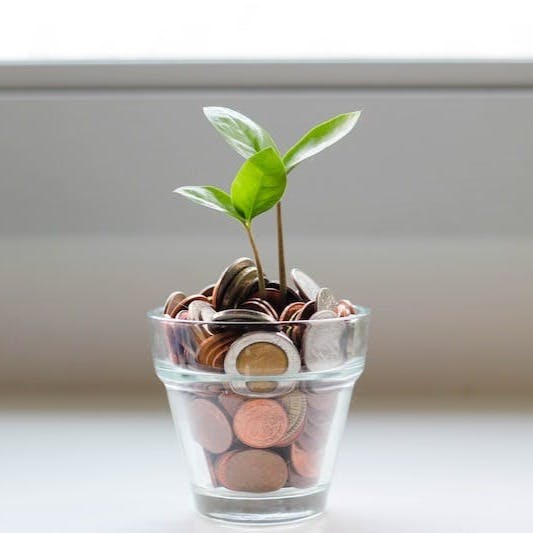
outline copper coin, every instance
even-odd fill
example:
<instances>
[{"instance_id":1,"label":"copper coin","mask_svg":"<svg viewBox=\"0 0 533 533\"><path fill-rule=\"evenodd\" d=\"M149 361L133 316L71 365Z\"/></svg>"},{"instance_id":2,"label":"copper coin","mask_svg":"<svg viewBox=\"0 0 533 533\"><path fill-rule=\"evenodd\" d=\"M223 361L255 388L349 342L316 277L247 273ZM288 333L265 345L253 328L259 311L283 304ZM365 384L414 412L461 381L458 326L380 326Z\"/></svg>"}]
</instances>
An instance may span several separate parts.
<instances>
[{"instance_id":1,"label":"copper coin","mask_svg":"<svg viewBox=\"0 0 533 533\"><path fill-rule=\"evenodd\" d=\"M249 296L252 298L258 298L266 300L276 311L279 315L282 312L285 306L279 289L270 288L265 289L264 299L259 292L255 292Z\"/></svg>"},{"instance_id":2,"label":"copper coin","mask_svg":"<svg viewBox=\"0 0 533 533\"><path fill-rule=\"evenodd\" d=\"M335 309L335 311L338 317L347 317L351 315L352 314L349 307L342 303L338 303Z\"/></svg>"},{"instance_id":3,"label":"copper coin","mask_svg":"<svg viewBox=\"0 0 533 533\"><path fill-rule=\"evenodd\" d=\"M358 314L358 310L356 306L350 301L346 299L340 299L338 303L343 305L350 310L350 314Z\"/></svg>"},{"instance_id":4,"label":"copper coin","mask_svg":"<svg viewBox=\"0 0 533 533\"><path fill-rule=\"evenodd\" d=\"M218 400L221 405L229 415L232 419L235 415L235 414L244 402L245 400L244 398L234 393L228 391L224 391L219 395Z\"/></svg>"},{"instance_id":5,"label":"copper coin","mask_svg":"<svg viewBox=\"0 0 533 533\"><path fill-rule=\"evenodd\" d=\"M279 320L282 321L287 321L291 320L294 315L302 309L305 304L302 302L294 302L287 305L284 309L280 315Z\"/></svg>"},{"instance_id":6,"label":"copper coin","mask_svg":"<svg viewBox=\"0 0 533 533\"><path fill-rule=\"evenodd\" d=\"M244 268L256 265L251 259L243 257L236 260L225 269L215 285L212 296L215 309L221 309L222 299L227 288L234 277Z\"/></svg>"},{"instance_id":7,"label":"copper coin","mask_svg":"<svg viewBox=\"0 0 533 533\"><path fill-rule=\"evenodd\" d=\"M224 472L225 464L230 457L239 451L242 451L239 449L233 449L226 452L218 456L214 464L214 471L215 475L218 485L223 485L222 481L223 477L219 475L220 472Z\"/></svg>"},{"instance_id":8,"label":"copper coin","mask_svg":"<svg viewBox=\"0 0 533 533\"><path fill-rule=\"evenodd\" d=\"M260 298L251 298L240 304L240 308L245 309L249 309L261 312L269 315L276 320L278 320L278 315L277 311L273 308L271 304L265 300L261 300Z\"/></svg>"},{"instance_id":9,"label":"copper coin","mask_svg":"<svg viewBox=\"0 0 533 533\"><path fill-rule=\"evenodd\" d=\"M256 399L246 401L236 412L233 422L234 433L241 442L251 447L258 448L266 448L275 445L286 433L289 426L288 416L282 406L274 400L266 399Z\"/></svg>"},{"instance_id":10,"label":"copper coin","mask_svg":"<svg viewBox=\"0 0 533 533\"><path fill-rule=\"evenodd\" d=\"M278 490L284 486L288 477L288 469L285 460L275 452L264 450L249 449L226 454L221 460L217 462L216 469L217 478L222 485L231 490L258 493L269 492Z\"/></svg>"},{"instance_id":11,"label":"copper coin","mask_svg":"<svg viewBox=\"0 0 533 533\"><path fill-rule=\"evenodd\" d=\"M231 332L226 332L213 335L205 339L201 344L197 355L197 359L200 364L207 365L211 353L216 350L222 345L223 345L228 341L233 342L234 339L236 339L236 335Z\"/></svg>"},{"instance_id":12,"label":"copper coin","mask_svg":"<svg viewBox=\"0 0 533 533\"><path fill-rule=\"evenodd\" d=\"M227 353L230 347L231 343L226 343L218 349L210 359L209 363L212 367L221 371L224 369L224 361Z\"/></svg>"},{"instance_id":13,"label":"copper coin","mask_svg":"<svg viewBox=\"0 0 533 533\"><path fill-rule=\"evenodd\" d=\"M229 449L233 441L233 433L228 419L222 410L209 400L199 398L192 401L190 406L189 417L192 433L196 441L206 450L212 453L221 453Z\"/></svg>"},{"instance_id":14,"label":"copper coin","mask_svg":"<svg viewBox=\"0 0 533 533\"><path fill-rule=\"evenodd\" d=\"M203 295L199 294L195 294L188 297L182 300L174 309L172 314L171 315L173 318L176 317L177 313L182 310L187 308L191 302L200 300L203 301L208 302L208 298Z\"/></svg>"},{"instance_id":15,"label":"copper coin","mask_svg":"<svg viewBox=\"0 0 533 533\"><path fill-rule=\"evenodd\" d=\"M294 319L295 320L308 320L310 319L312 315L316 313L316 302L314 301L309 301L304 304L304 305L296 315Z\"/></svg>"},{"instance_id":16,"label":"copper coin","mask_svg":"<svg viewBox=\"0 0 533 533\"><path fill-rule=\"evenodd\" d=\"M204 452L206 463L208 470L211 482L214 487L218 487L218 481L216 477L214 466L214 456L210 453L205 450L204 451Z\"/></svg>"},{"instance_id":17,"label":"copper coin","mask_svg":"<svg viewBox=\"0 0 533 533\"><path fill-rule=\"evenodd\" d=\"M308 488L316 483L317 479L312 477L305 477L301 476L295 472L292 466L289 470L289 474L287 484L287 486L291 486L297 488Z\"/></svg>"},{"instance_id":18,"label":"copper coin","mask_svg":"<svg viewBox=\"0 0 533 533\"><path fill-rule=\"evenodd\" d=\"M286 288L286 303L290 303L297 302L301 301L301 298L298 293L288 286ZM266 284L266 288L273 288L281 291L281 286L279 281L270 281Z\"/></svg>"},{"instance_id":19,"label":"copper coin","mask_svg":"<svg viewBox=\"0 0 533 533\"><path fill-rule=\"evenodd\" d=\"M163 313L168 315L174 318L175 314L174 311L179 304L186 298L186 295L181 292L177 291L170 294L167 299L165 303Z\"/></svg>"},{"instance_id":20,"label":"copper coin","mask_svg":"<svg viewBox=\"0 0 533 533\"><path fill-rule=\"evenodd\" d=\"M230 338L225 340L212 349L210 353L207 358L207 364L212 367L223 371L224 365L224 361L227 353L234 339Z\"/></svg>"},{"instance_id":21,"label":"copper coin","mask_svg":"<svg viewBox=\"0 0 533 533\"><path fill-rule=\"evenodd\" d=\"M308 478L314 478L318 476L320 472L322 454L318 452L304 450L297 442L291 446L291 465L295 472L301 476Z\"/></svg>"}]
</instances>

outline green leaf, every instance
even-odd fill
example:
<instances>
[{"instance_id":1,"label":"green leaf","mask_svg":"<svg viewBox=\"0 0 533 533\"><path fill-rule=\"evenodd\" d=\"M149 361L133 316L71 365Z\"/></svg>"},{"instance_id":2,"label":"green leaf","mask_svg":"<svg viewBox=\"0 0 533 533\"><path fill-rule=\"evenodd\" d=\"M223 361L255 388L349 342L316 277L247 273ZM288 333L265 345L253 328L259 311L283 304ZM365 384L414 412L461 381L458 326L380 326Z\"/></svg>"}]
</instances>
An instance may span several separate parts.
<instances>
[{"instance_id":1,"label":"green leaf","mask_svg":"<svg viewBox=\"0 0 533 533\"><path fill-rule=\"evenodd\" d=\"M276 151L278 150L274 141L268 132L249 118L242 114L234 110L223 107L204 107L203 111L206 117L220 134L225 138L226 142L236 150L243 158L248 158L263 149L269 147L273 147Z\"/></svg>"},{"instance_id":2,"label":"green leaf","mask_svg":"<svg viewBox=\"0 0 533 533\"><path fill-rule=\"evenodd\" d=\"M230 195L224 191L216 187L210 186L183 186L174 190L174 192L179 194L198 204L224 213L243 222L243 219L233 206Z\"/></svg>"},{"instance_id":3,"label":"green leaf","mask_svg":"<svg viewBox=\"0 0 533 533\"><path fill-rule=\"evenodd\" d=\"M286 172L283 162L275 149L269 147L250 157L241 167L231 185L231 197L234 207L242 216L247 223L257 216L273 207L282 198L286 185Z\"/></svg>"},{"instance_id":4,"label":"green leaf","mask_svg":"<svg viewBox=\"0 0 533 533\"><path fill-rule=\"evenodd\" d=\"M361 112L359 111L339 115L316 126L307 132L285 155L283 159L287 172L289 172L298 164L302 161L320 152L338 141L351 131L358 120Z\"/></svg>"}]
</instances>

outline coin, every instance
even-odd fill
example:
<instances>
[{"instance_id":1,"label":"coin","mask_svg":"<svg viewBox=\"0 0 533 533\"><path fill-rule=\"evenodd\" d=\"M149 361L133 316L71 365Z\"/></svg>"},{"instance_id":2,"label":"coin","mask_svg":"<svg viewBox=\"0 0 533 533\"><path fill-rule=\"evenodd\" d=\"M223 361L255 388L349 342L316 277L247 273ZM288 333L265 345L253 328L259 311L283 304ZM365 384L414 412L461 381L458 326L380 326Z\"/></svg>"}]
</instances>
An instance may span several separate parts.
<instances>
[{"instance_id":1,"label":"coin","mask_svg":"<svg viewBox=\"0 0 533 533\"><path fill-rule=\"evenodd\" d=\"M187 297L184 293L177 291L170 294L167 299L165 303L163 313L173 317L175 316L174 309Z\"/></svg>"},{"instance_id":2,"label":"coin","mask_svg":"<svg viewBox=\"0 0 533 533\"><path fill-rule=\"evenodd\" d=\"M332 311L324 310L326 311L318 311L310 317L315 322L307 325L302 341L303 345L303 356L306 367L311 371L321 371L330 369L342 365L344 361L344 354L341 348L341 344L344 331L344 323L337 321L327 321L320 323L321 320L326 319L336 318L337 315Z\"/></svg>"},{"instance_id":3,"label":"coin","mask_svg":"<svg viewBox=\"0 0 533 533\"><path fill-rule=\"evenodd\" d=\"M222 304L222 299L227 288L234 277L243 269L251 266L255 266L255 263L249 258L244 257L236 260L227 267L223 272L215 285L212 296L215 309L220 309Z\"/></svg>"},{"instance_id":4,"label":"coin","mask_svg":"<svg viewBox=\"0 0 533 533\"><path fill-rule=\"evenodd\" d=\"M237 411L233 420L233 427L236 437L245 445L255 448L267 448L276 444L286 433L289 426L289 422L287 414L282 406L274 400L266 399L247 400Z\"/></svg>"},{"instance_id":5,"label":"coin","mask_svg":"<svg viewBox=\"0 0 533 533\"><path fill-rule=\"evenodd\" d=\"M276 445L276 446L281 447L287 446L291 444L296 440L303 430L305 423L307 407L306 397L301 391L295 390L279 400L287 413L289 421L289 426L286 433Z\"/></svg>"},{"instance_id":6,"label":"coin","mask_svg":"<svg viewBox=\"0 0 533 533\"><path fill-rule=\"evenodd\" d=\"M330 311L336 311L337 305L337 300L331 291L327 288L321 288L318 292L316 299L316 307L317 311L329 310Z\"/></svg>"},{"instance_id":7,"label":"coin","mask_svg":"<svg viewBox=\"0 0 533 533\"><path fill-rule=\"evenodd\" d=\"M242 309L249 309L254 310L265 313L271 316L276 320L278 320L278 313L268 301L257 298L250 298L245 301L239 306Z\"/></svg>"},{"instance_id":8,"label":"coin","mask_svg":"<svg viewBox=\"0 0 533 533\"><path fill-rule=\"evenodd\" d=\"M296 443L291 446L291 465L295 472L301 476L308 478L314 478L318 476L320 472L321 453L319 453L302 449L298 443Z\"/></svg>"},{"instance_id":9,"label":"coin","mask_svg":"<svg viewBox=\"0 0 533 533\"><path fill-rule=\"evenodd\" d=\"M301 270L294 267L291 271L291 277L294 283L298 290L299 295L306 301L312 300L316 300L317 295L321 287L309 276Z\"/></svg>"},{"instance_id":10,"label":"coin","mask_svg":"<svg viewBox=\"0 0 533 533\"><path fill-rule=\"evenodd\" d=\"M230 490L257 493L269 492L278 490L284 486L288 477L288 469L284 459L278 454L269 450L248 449L240 451L229 452L220 458L215 467L217 478L222 485Z\"/></svg>"},{"instance_id":11,"label":"coin","mask_svg":"<svg viewBox=\"0 0 533 533\"><path fill-rule=\"evenodd\" d=\"M297 314L294 316L294 320L298 321L301 320L309 320L313 314L317 312L316 305L316 301L312 300L307 301Z\"/></svg>"},{"instance_id":12,"label":"coin","mask_svg":"<svg viewBox=\"0 0 533 533\"><path fill-rule=\"evenodd\" d=\"M234 333L230 332L221 333L215 334L205 339L200 345L197 355L198 364L199 363L206 366L213 364L213 357L219 353L221 349L225 349L224 356L231 344L237 337ZM217 366L223 369L223 364Z\"/></svg>"},{"instance_id":13,"label":"coin","mask_svg":"<svg viewBox=\"0 0 533 533\"><path fill-rule=\"evenodd\" d=\"M197 398L192 401L190 407L189 418L192 433L195 439L203 448L212 453L221 453L229 449L233 441L233 434L230 423L223 411L210 401L202 398Z\"/></svg>"},{"instance_id":14,"label":"coin","mask_svg":"<svg viewBox=\"0 0 533 533\"><path fill-rule=\"evenodd\" d=\"M338 303L346 307L350 312L350 314L358 314L358 310L356 306L350 301L346 299L340 299Z\"/></svg>"},{"instance_id":15,"label":"coin","mask_svg":"<svg viewBox=\"0 0 533 533\"><path fill-rule=\"evenodd\" d=\"M279 320L282 321L288 321L292 320L294 315L302 309L305 304L302 302L292 302L286 306L280 315Z\"/></svg>"},{"instance_id":16,"label":"coin","mask_svg":"<svg viewBox=\"0 0 533 533\"><path fill-rule=\"evenodd\" d=\"M215 346L207 356L206 361L207 365L220 370L223 370L224 363L224 359L232 343L232 339L228 339Z\"/></svg>"},{"instance_id":17,"label":"coin","mask_svg":"<svg viewBox=\"0 0 533 533\"><path fill-rule=\"evenodd\" d=\"M226 356L224 363L225 372L230 375L260 376L269 375L293 374L299 372L301 365L299 352L289 338L280 333L266 332L254 332L242 335L232 344ZM287 392L294 386L288 382L279 383L264 381L251 381L247 383L231 382L231 388L237 393L247 395L251 393L272 394Z\"/></svg>"},{"instance_id":18,"label":"coin","mask_svg":"<svg viewBox=\"0 0 533 533\"><path fill-rule=\"evenodd\" d=\"M190 304L194 301L201 301L208 302L208 298L200 294L195 294L190 296L189 296L184 299L174 308L172 312L171 317L175 318L179 311L187 309Z\"/></svg>"},{"instance_id":19,"label":"coin","mask_svg":"<svg viewBox=\"0 0 533 533\"><path fill-rule=\"evenodd\" d=\"M211 482L214 487L218 487L218 479L217 481L214 467L214 455L209 452L205 450L204 449L204 453L207 467Z\"/></svg>"},{"instance_id":20,"label":"coin","mask_svg":"<svg viewBox=\"0 0 533 533\"><path fill-rule=\"evenodd\" d=\"M221 405L225 410L232 419L239 408L245 401L243 397L236 394L228 391L224 391L219 395L218 400Z\"/></svg>"},{"instance_id":21,"label":"coin","mask_svg":"<svg viewBox=\"0 0 533 533\"><path fill-rule=\"evenodd\" d=\"M254 265L243 269L231 280L222 297L222 309L236 308L240 302L247 298L249 294L256 290L258 283L258 270Z\"/></svg>"},{"instance_id":22,"label":"coin","mask_svg":"<svg viewBox=\"0 0 533 533\"><path fill-rule=\"evenodd\" d=\"M299 294L295 290L288 286L286 288L286 303L291 303L301 301ZM272 288L280 291L281 287L280 283L277 281L270 281L266 284L266 288Z\"/></svg>"},{"instance_id":23,"label":"coin","mask_svg":"<svg viewBox=\"0 0 533 533\"><path fill-rule=\"evenodd\" d=\"M289 474L287 484L287 486L291 486L297 488L308 488L316 482L316 478L309 477L305 477L301 476L295 472L292 466L289 470Z\"/></svg>"},{"instance_id":24,"label":"coin","mask_svg":"<svg viewBox=\"0 0 533 533\"><path fill-rule=\"evenodd\" d=\"M202 317L202 313L207 316L211 316L216 312L213 308L207 301L201 300L194 300L188 305L189 319L196 321L204 320Z\"/></svg>"},{"instance_id":25,"label":"coin","mask_svg":"<svg viewBox=\"0 0 533 533\"><path fill-rule=\"evenodd\" d=\"M240 332L244 332L252 330L276 330L280 329L271 315L262 312L249 309L224 309L226 310L216 312L212 317L212 324L209 325L212 332L218 332L231 330L235 330ZM250 322L249 325L245 323Z\"/></svg>"}]
</instances>

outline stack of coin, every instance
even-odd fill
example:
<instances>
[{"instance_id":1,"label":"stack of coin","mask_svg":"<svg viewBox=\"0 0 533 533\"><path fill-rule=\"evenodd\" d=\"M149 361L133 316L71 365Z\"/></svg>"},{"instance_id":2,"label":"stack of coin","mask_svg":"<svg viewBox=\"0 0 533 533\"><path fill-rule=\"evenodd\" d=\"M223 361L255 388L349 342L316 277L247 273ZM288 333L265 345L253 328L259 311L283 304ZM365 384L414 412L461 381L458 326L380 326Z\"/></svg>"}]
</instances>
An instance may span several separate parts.
<instances>
[{"instance_id":1,"label":"stack of coin","mask_svg":"<svg viewBox=\"0 0 533 533\"><path fill-rule=\"evenodd\" d=\"M322 459L327 443L337 401L337 391L318 388L308 387L305 392L307 407L307 414L304 426L296 441L292 444L290 452L290 478L294 486L307 486L315 482L320 474Z\"/></svg>"},{"instance_id":2,"label":"stack of coin","mask_svg":"<svg viewBox=\"0 0 533 533\"><path fill-rule=\"evenodd\" d=\"M232 491L263 492L275 491L285 486L304 487L317 483L336 405L336 392L307 387L285 376L294 376L303 369L312 372L332 369L343 364L346 356L358 348L358 327L351 328L339 318L355 315L359 312L349 300L336 298L328 288L321 287L300 269L292 269L291 276L295 289L288 287L284 298L278 282L265 280L265 293L259 293L258 269L250 258L240 258L227 267L216 282L189 296L178 290L170 294L164 305L164 333L169 359L173 364L227 374L228 379L195 383L188 388L188 417L192 436L203 450L207 468L213 484Z\"/></svg>"},{"instance_id":3,"label":"stack of coin","mask_svg":"<svg viewBox=\"0 0 533 533\"><path fill-rule=\"evenodd\" d=\"M252 293L256 292L259 284L258 272L257 268L252 260L248 258L240 258L226 268L213 288L212 297L212 301L216 310L220 310L238 307L239 303L245 301Z\"/></svg>"}]
</instances>

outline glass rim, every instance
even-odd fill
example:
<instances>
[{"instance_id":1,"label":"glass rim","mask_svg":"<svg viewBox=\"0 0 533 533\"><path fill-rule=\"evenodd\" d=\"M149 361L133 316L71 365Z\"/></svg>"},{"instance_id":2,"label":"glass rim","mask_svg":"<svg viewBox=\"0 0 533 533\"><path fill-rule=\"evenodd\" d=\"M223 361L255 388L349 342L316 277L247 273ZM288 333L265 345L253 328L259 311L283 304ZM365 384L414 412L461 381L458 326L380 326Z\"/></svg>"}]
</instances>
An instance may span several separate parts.
<instances>
[{"instance_id":1,"label":"glass rim","mask_svg":"<svg viewBox=\"0 0 533 533\"><path fill-rule=\"evenodd\" d=\"M254 382L273 382L281 384L287 384L298 382L312 382L316 381L333 382L360 376L364 369L366 362L366 356L360 356L333 368L311 371L307 370L294 373L262 375L236 375L223 372L215 372L193 367L185 367L164 362L155 362L156 375L166 384L207 383L205 382L229 384L236 383L242 384Z\"/></svg>"},{"instance_id":2,"label":"glass rim","mask_svg":"<svg viewBox=\"0 0 533 533\"><path fill-rule=\"evenodd\" d=\"M242 326L265 325L274 326L278 325L282 326L295 325L309 325L347 323L353 322L370 316L371 312L370 308L359 305L355 305L359 312L356 314L352 314L345 317L340 317L321 319L317 319L278 321L232 321L227 323L228 326ZM223 326L227 324L223 322L182 319L163 316L163 306L152 309L147 312L147 317L151 320L158 322L171 324L208 326L212 325L217 326Z\"/></svg>"}]
</instances>

